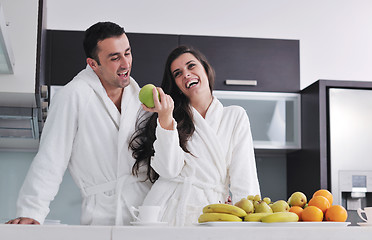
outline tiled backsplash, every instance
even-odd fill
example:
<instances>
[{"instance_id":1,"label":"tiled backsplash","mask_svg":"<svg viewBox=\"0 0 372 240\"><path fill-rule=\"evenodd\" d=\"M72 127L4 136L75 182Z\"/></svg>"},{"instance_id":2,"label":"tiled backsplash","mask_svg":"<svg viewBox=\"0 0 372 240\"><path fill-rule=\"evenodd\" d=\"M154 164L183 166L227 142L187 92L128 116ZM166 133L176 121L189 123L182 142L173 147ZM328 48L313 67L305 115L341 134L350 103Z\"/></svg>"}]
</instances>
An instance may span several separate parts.
<instances>
[{"instance_id":1,"label":"tiled backsplash","mask_svg":"<svg viewBox=\"0 0 372 240\"><path fill-rule=\"evenodd\" d=\"M0 219L1 223L9 219L16 217L16 203L19 190L21 187L30 165L36 153L12 152L0 152ZM52 219L61 220L61 223L68 224L80 224L81 202L80 193L68 171L67 171L65 175L58 194L50 206L51 210L47 218Z\"/></svg>"}]
</instances>

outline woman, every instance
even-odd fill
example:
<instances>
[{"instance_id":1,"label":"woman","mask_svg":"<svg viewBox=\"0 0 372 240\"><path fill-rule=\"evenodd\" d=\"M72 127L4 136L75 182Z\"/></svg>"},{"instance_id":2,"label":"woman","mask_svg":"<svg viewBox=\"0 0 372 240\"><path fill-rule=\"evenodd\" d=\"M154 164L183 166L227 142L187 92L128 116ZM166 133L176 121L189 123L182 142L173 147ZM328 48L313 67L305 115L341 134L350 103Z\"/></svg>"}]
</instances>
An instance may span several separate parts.
<instances>
[{"instance_id":1,"label":"woman","mask_svg":"<svg viewBox=\"0 0 372 240\"><path fill-rule=\"evenodd\" d=\"M223 107L219 100L211 94L214 82L214 71L202 54L197 51L187 47L181 46L172 51L167 60L162 85L158 89L161 101L157 97L156 89L153 91L155 107L150 109L143 105L144 110L153 113L139 124L139 128L132 140L130 145L137 161L133 168L134 174L143 163L150 166L148 176L152 182L156 181L145 199L143 205L162 205L161 221L178 226L189 225L196 222L203 207L211 203L225 202L231 191L233 204L248 195L260 194L256 168L249 120L244 109L238 106Z\"/></svg>"}]
</instances>

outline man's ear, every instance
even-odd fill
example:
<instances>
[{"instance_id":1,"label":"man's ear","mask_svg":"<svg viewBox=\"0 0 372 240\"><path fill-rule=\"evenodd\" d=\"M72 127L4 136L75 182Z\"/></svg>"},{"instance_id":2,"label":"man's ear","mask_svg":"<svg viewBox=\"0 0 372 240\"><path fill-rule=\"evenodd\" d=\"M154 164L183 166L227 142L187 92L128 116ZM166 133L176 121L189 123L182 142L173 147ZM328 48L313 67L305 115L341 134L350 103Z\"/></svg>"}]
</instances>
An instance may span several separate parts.
<instances>
[{"instance_id":1,"label":"man's ear","mask_svg":"<svg viewBox=\"0 0 372 240\"><path fill-rule=\"evenodd\" d=\"M86 61L89 66L94 70L96 70L98 66L98 65L97 61L91 58L87 58Z\"/></svg>"}]
</instances>

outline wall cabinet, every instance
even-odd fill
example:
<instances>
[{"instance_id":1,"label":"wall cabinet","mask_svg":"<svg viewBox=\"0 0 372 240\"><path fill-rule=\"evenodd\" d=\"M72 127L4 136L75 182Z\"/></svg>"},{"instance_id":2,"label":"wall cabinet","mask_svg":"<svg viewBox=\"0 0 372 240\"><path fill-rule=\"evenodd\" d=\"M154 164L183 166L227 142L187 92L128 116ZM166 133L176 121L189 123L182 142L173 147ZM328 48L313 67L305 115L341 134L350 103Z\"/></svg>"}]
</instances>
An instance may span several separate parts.
<instances>
[{"instance_id":1,"label":"wall cabinet","mask_svg":"<svg viewBox=\"0 0 372 240\"><path fill-rule=\"evenodd\" d=\"M165 63L168 55L172 50L178 46L178 35L154 34L150 34L128 33L127 35L129 39L131 45L133 57L133 63L131 75L138 83L141 87L146 84L151 83L157 86L161 85L164 69Z\"/></svg>"},{"instance_id":2,"label":"wall cabinet","mask_svg":"<svg viewBox=\"0 0 372 240\"><path fill-rule=\"evenodd\" d=\"M49 86L52 85L65 85L79 72L86 67L86 59L83 47L84 32L80 31L47 30L47 50L46 54L47 62L47 66L45 70L46 74L46 78Z\"/></svg>"},{"instance_id":3,"label":"wall cabinet","mask_svg":"<svg viewBox=\"0 0 372 240\"><path fill-rule=\"evenodd\" d=\"M216 78L215 89L220 90L257 91L282 92L299 92L300 88L299 59L299 40L293 40L270 39L252 38L223 37L201 36L196 36L180 35L180 45L190 45L201 51L207 58L210 62L216 73ZM257 82L257 85L248 86L238 85L227 85L225 80L253 80Z\"/></svg>"},{"instance_id":4,"label":"wall cabinet","mask_svg":"<svg viewBox=\"0 0 372 240\"><path fill-rule=\"evenodd\" d=\"M214 91L214 95L221 101L224 106L235 105L239 105L245 109L250 120L252 135L255 150L263 149L282 150L295 150L301 148L300 135L300 95L296 93L284 93L258 92Z\"/></svg>"},{"instance_id":5,"label":"wall cabinet","mask_svg":"<svg viewBox=\"0 0 372 240\"><path fill-rule=\"evenodd\" d=\"M159 34L127 33L132 48L133 58L132 75L141 87L149 82L159 86L162 80L165 63L168 54L176 47L180 45L190 45L200 50L208 59L216 72L215 90L257 91L272 92L299 92L300 88L299 63L299 40L293 40L225 37ZM84 31L70 31L48 30L48 64L47 75L51 85L63 85L70 81L78 72L86 66L85 56L82 45ZM257 80L257 86L242 86L226 85L226 80Z\"/></svg>"}]
</instances>

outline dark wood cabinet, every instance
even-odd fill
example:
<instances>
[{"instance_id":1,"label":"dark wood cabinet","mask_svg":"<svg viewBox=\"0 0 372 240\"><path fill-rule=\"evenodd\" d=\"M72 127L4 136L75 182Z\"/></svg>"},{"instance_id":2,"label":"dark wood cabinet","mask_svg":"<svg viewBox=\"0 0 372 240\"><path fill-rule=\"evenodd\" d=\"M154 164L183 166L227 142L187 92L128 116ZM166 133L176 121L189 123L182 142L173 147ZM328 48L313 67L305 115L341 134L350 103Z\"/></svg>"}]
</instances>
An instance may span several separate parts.
<instances>
[{"instance_id":1,"label":"dark wood cabinet","mask_svg":"<svg viewBox=\"0 0 372 240\"><path fill-rule=\"evenodd\" d=\"M71 81L74 76L86 67L86 57L84 52L83 45L84 32L80 31L47 30L47 49L46 56L47 60L46 65L46 78L49 85L64 85L70 81Z\"/></svg>"},{"instance_id":2,"label":"dark wood cabinet","mask_svg":"<svg viewBox=\"0 0 372 240\"><path fill-rule=\"evenodd\" d=\"M141 87L149 82L159 86L162 80L165 62L168 55L172 50L178 46L178 35L154 34L127 33L128 38L132 47L133 60L131 76L136 80ZM49 80L49 85L64 85L70 81L79 72L86 67L86 58L83 47L84 31L70 31L48 30L47 37L48 48L47 51L47 68L46 73Z\"/></svg>"},{"instance_id":3,"label":"dark wood cabinet","mask_svg":"<svg viewBox=\"0 0 372 240\"><path fill-rule=\"evenodd\" d=\"M131 76L142 86L151 82L159 87L162 80L165 62L168 55L173 49L180 45L190 45L201 51L208 59L216 72L215 90L257 91L276 92L299 92L300 88L299 63L299 41L292 40L224 37L181 35L159 34L127 33L131 45L133 57L133 63ZM84 31L47 30L47 57L46 76L49 85L65 85L80 71L86 66L86 59L82 44L84 36ZM229 86L224 83L228 80L257 80L257 86Z\"/></svg>"},{"instance_id":4,"label":"dark wood cabinet","mask_svg":"<svg viewBox=\"0 0 372 240\"><path fill-rule=\"evenodd\" d=\"M169 53L178 46L178 35L156 34L128 33L127 33L131 46L133 57L133 61L131 75L137 82L141 87L146 84L151 83L157 86L161 85L164 69L165 63Z\"/></svg>"},{"instance_id":5,"label":"dark wood cabinet","mask_svg":"<svg viewBox=\"0 0 372 240\"><path fill-rule=\"evenodd\" d=\"M300 92L299 53L299 40L293 40L270 39L252 38L223 37L203 36L194 36L180 35L180 44L192 46L202 52L207 58L215 70L216 74L215 90L261 91L278 92ZM225 80L257 80L257 86L236 86L226 85Z\"/></svg>"}]
</instances>

